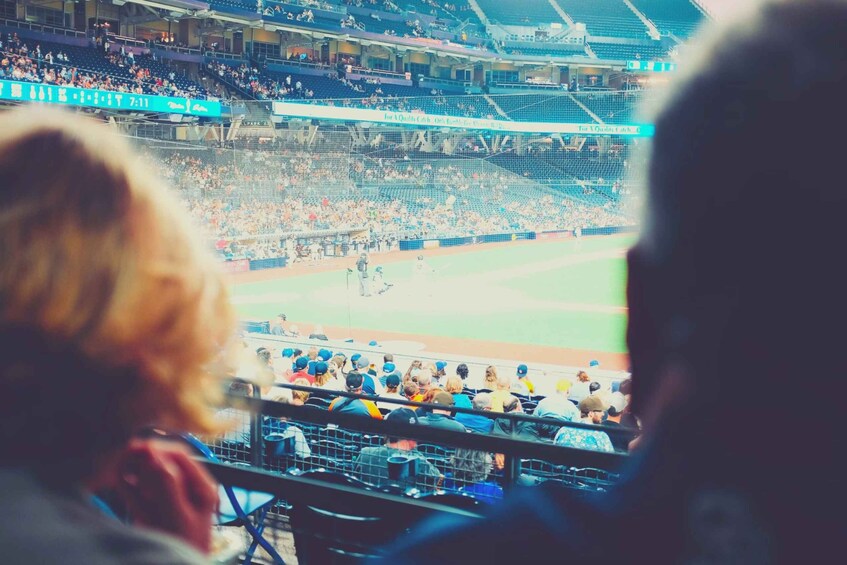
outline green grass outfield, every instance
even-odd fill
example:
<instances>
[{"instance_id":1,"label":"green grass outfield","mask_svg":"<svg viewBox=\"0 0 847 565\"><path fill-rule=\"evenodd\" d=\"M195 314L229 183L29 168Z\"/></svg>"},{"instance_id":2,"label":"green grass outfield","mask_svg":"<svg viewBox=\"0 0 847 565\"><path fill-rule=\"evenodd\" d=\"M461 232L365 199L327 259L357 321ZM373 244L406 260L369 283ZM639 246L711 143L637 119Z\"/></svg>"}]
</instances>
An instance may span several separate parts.
<instances>
[{"instance_id":1,"label":"green grass outfield","mask_svg":"<svg viewBox=\"0 0 847 565\"><path fill-rule=\"evenodd\" d=\"M354 258L339 264L338 270L292 275L281 271L278 279L233 285L233 301L242 317L268 319L281 312L299 323L319 323L329 327L349 327L354 328L405 333L422 337L469 338L509 343L540 345L617 353L625 352L625 263L622 252L635 240L632 236L590 237L581 241L567 240L489 247L482 245L457 253L427 257L427 262L438 272L422 281L411 274L417 252L405 252L402 260L384 264L385 279L395 285L388 293L370 298L358 297L358 280L351 274L347 291L346 266L353 266ZM373 256L370 271L379 264L379 256Z\"/></svg>"}]
</instances>

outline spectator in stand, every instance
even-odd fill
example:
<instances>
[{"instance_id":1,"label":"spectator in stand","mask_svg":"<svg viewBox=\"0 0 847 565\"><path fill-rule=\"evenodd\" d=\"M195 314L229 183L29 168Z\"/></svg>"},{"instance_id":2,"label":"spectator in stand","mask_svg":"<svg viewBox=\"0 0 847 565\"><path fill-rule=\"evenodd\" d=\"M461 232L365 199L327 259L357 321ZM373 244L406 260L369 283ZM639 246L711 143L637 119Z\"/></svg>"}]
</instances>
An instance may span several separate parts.
<instances>
[{"instance_id":1,"label":"spectator in stand","mask_svg":"<svg viewBox=\"0 0 847 565\"><path fill-rule=\"evenodd\" d=\"M419 389L419 393L424 397L431 389L438 388L433 385L431 373L429 371L420 373L417 378L417 382Z\"/></svg>"},{"instance_id":2,"label":"spectator in stand","mask_svg":"<svg viewBox=\"0 0 847 565\"><path fill-rule=\"evenodd\" d=\"M624 396L619 392L615 392L610 397L610 402L607 409L606 418L603 422L604 426L621 427L621 420L626 404ZM623 435L613 434L610 438L616 451L623 452L628 452L629 438Z\"/></svg>"},{"instance_id":3,"label":"spectator in stand","mask_svg":"<svg viewBox=\"0 0 847 565\"><path fill-rule=\"evenodd\" d=\"M614 447L608 434L603 431L571 427L566 425L560 428L554 438L554 444L575 448L582 449L605 452L614 452Z\"/></svg>"},{"instance_id":4,"label":"spectator in stand","mask_svg":"<svg viewBox=\"0 0 847 565\"><path fill-rule=\"evenodd\" d=\"M0 518L0 545L5 563L148 563L207 564L212 546L212 518L219 500L217 486L205 470L187 452L175 446L135 438L139 430L152 424L201 434L218 431L212 405L220 401L220 377L208 371L216 361L228 366L236 319L221 275L181 208L155 176L137 163L133 152L118 135L88 119L40 106L6 111L0 117L0 174L2 178L0 232L0 415L0 495L7 510ZM106 489L113 490L120 504L132 514L132 525L106 515L94 505L93 494Z\"/></svg>"},{"instance_id":5,"label":"spectator in stand","mask_svg":"<svg viewBox=\"0 0 847 565\"><path fill-rule=\"evenodd\" d=\"M520 394L529 395L533 394L535 390L535 386L528 378L528 367L524 363L517 366L516 375L517 379L512 386L512 391Z\"/></svg>"},{"instance_id":6,"label":"spectator in stand","mask_svg":"<svg viewBox=\"0 0 847 565\"><path fill-rule=\"evenodd\" d=\"M388 375L385 384L385 391L379 396L387 400L390 399L407 400L399 391L400 383L400 377L393 373ZM377 402L378 408L392 410L401 406L402 405L395 404L388 402Z\"/></svg>"},{"instance_id":7,"label":"spectator in stand","mask_svg":"<svg viewBox=\"0 0 847 565\"><path fill-rule=\"evenodd\" d=\"M376 375L371 373L371 367L369 359L367 357L361 356L355 361L355 366L364 379L364 394L373 395L373 396L381 394L383 390L383 388L378 379L373 378Z\"/></svg>"},{"instance_id":8,"label":"spectator in stand","mask_svg":"<svg viewBox=\"0 0 847 565\"><path fill-rule=\"evenodd\" d=\"M498 377L496 369L492 364L486 368L484 376L483 386L483 390L487 390L490 392L497 390Z\"/></svg>"},{"instance_id":9,"label":"spectator in stand","mask_svg":"<svg viewBox=\"0 0 847 565\"><path fill-rule=\"evenodd\" d=\"M466 428L453 417L453 412L447 409L432 408L430 412L419 419L420 424L443 429L461 432L467 432ZM433 396L431 402L439 406L452 407L454 403L453 395L443 390L437 390Z\"/></svg>"},{"instance_id":10,"label":"spectator in stand","mask_svg":"<svg viewBox=\"0 0 847 565\"><path fill-rule=\"evenodd\" d=\"M269 436L273 439L273 434L279 434L279 439L294 438L294 454L299 458L311 457L311 449L305 436L301 428L289 422L284 418L264 417L262 430L264 439ZM282 393L271 397L269 400L285 404L292 404L292 394L286 394ZM293 393L290 389L286 392Z\"/></svg>"},{"instance_id":11,"label":"spectator in stand","mask_svg":"<svg viewBox=\"0 0 847 565\"><path fill-rule=\"evenodd\" d=\"M464 383L467 379L469 374L469 369L466 363L462 363L456 366L456 373L460 378L463 382L463 386L464 388Z\"/></svg>"},{"instance_id":12,"label":"spectator in stand","mask_svg":"<svg viewBox=\"0 0 847 565\"><path fill-rule=\"evenodd\" d=\"M631 379L627 379L622 381L619 387L619 392L624 395L624 397L626 404L620 423L624 426L636 429L640 428L639 422L632 412L631 407L631 403L632 383Z\"/></svg>"},{"instance_id":13,"label":"spectator in stand","mask_svg":"<svg viewBox=\"0 0 847 565\"><path fill-rule=\"evenodd\" d=\"M382 370L383 374L380 376L379 381L382 386L386 386L386 382L388 377L395 374L396 370L396 365L392 362L386 362L383 366Z\"/></svg>"},{"instance_id":14,"label":"spectator in stand","mask_svg":"<svg viewBox=\"0 0 847 565\"><path fill-rule=\"evenodd\" d=\"M413 360L406 372L403 379L405 382L413 379L413 372L418 371L422 368L422 362L419 360ZM416 377L418 373L415 373L414 376Z\"/></svg>"},{"instance_id":15,"label":"spectator in stand","mask_svg":"<svg viewBox=\"0 0 847 565\"><path fill-rule=\"evenodd\" d=\"M577 382L574 384L569 393L569 398L578 402L590 395L590 383L591 383L589 375L584 371L579 371L577 374Z\"/></svg>"},{"instance_id":16,"label":"spectator in stand","mask_svg":"<svg viewBox=\"0 0 847 565\"><path fill-rule=\"evenodd\" d=\"M546 397L539 401L532 414L541 417L556 417L564 419L568 421L578 421L580 418L580 413L578 409L569 399L570 393L573 384L569 379L562 378L557 381L556 385L555 394Z\"/></svg>"},{"instance_id":17,"label":"spectator in stand","mask_svg":"<svg viewBox=\"0 0 847 565\"><path fill-rule=\"evenodd\" d=\"M492 431L494 420L478 414L473 414L457 413L456 420L464 426L469 431L479 433L489 433ZM480 411L491 411L491 398L490 393L479 393L474 396L472 403L472 409Z\"/></svg>"},{"instance_id":18,"label":"spectator in stand","mask_svg":"<svg viewBox=\"0 0 847 565\"><path fill-rule=\"evenodd\" d=\"M434 465L428 461L424 455L416 450L417 444L416 440L389 436L384 446L362 448L354 464L354 471L359 478L366 482L379 487L387 486L394 483L389 477L389 459L398 456L414 461L414 472L402 486L416 486L424 490L433 490L441 485L443 476ZM399 408L389 413L385 420L394 423L418 424L419 421L414 411L407 408Z\"/></svg>"},{"instance_id":19,"label":"spectator in stand","mask_svg":"<svg viewBox=\"0 0 847 565\"><path fill-rule=\"evenodd\" d=\"M580 423L592 424L597 425L602 424L605 413L605 407L602 400L596 394L583 399L579 404L580 418Z\"/></svg>"},{"instance_id":20,"label":"spectator in stand","mask_svg":"<svg viewBox=\"0 0 847 565\"><path fill-rule=\"evenodd\" d=\"M296 359L294 366L294 372L291 376L290 381L292 383L299 378L305 378L310 384L314 384L314 376L308 373L308 367L310 361L308 357L303 357L301 356Z\"/></svg>"},{"instance_id":21,"label":"spectator in stand","mask_svg":"<svg viewBox=\"0 0 847 565\"><path fill-rule=\"evenodd\" d=\"M301 406L305 404L309 397L311 393L305 391L297 390L292 390L291 393L292 397L291 404L294 405ZM306 387L315 385L314 383L310 383L307 379L303 378L298 378L293 381L294 385Z\"/></svg>"},{"instance_id":22,"label":"spectator in stand","mask_svg":"<svg viewBox=\"0 0 847 565\"><path fill-rule=\"evenodd\" d=\"M408 381L403 387L403 394L406 399L410 401L416 402L420 402L423 400L423 396L424 395L420 394L418 384L412 381Z\"/></svg>"},{"instance_id":23,"label":"spectator in stand","mask_svg":"<svg viewBox=\"0 0 847 565\"><path fill-rule=\"evenodd\" d=\"M533 423L527 420L522 420L503 418L497 418L494 422L491 434L496 435L500 435L514 437L531 441L538 440L538 435ZM524 412L521 404L518 398L510 394L503 402L503 408L502 412L506 414L523 414Z\"/></svg>"},{"instance_id":24,"label":"spectator in stand","mask_svg":"<svg viewBox=\"0 0 847 565\"><path fill-rule=\"evenodd\" d=\"M453 396L455 406L461 408L466 408L470 409L472 406L471 401L469 396L463 393L462 381L459 376L454 375L447 378L445 385L444 390Z\"/></svg>"},{"instance_id":25,"label":"spectator in stand","mask_svg":"<svg viewBox=\"0 0 847 565\"><path fill-rule=\"evenodd\" d=\"M451 465L453 472L450 482L450 487L445 480L445 488L450 490L451 486L458 492L469 495L487 504L493 504L503 498L503 488L495 482L488 480L493 467L494 460L490 453L458 447L451 457Z\"/></svg>"},{"instance_id":26,"label":"spectator in stand","mask_svg":"<svg viewBox=\"0 0 847 565\"><path fill-rule=\"evenodd\" d=\"M335 374L331 371L331 367L335 367L332 363L328 363L321 361L315 364L314 387L332 389L332 383L335 379Z\"/></svg>"},{"instance_id":27,"label":"spectator in stand","mask_svg":"<svg viewBox=\"0 0 847 565\"><path fill-rule=\"evenodd\" d=\"M382 415L374 402L370 400L350 397L337 397L330 403L329 410L343 413L347 413L371 417L377 419L382 419ZM362 394L363 390L362 388L364 380L362 374L354 371L346 375L346 391L351 393Z\"/></svg>"},{"instance_id":28,"label":"spectator in stand","mask_svg":"<svg viewBox=\"0 0 847 565\"><path fill-rule=\"evenodd\" d=\"M495 388L491 394L492 410L498 412L504 412L503 408L506 401L511 398L514 398L511 392L511 378L507 375L503 375L498 377Z\"/></svg>"}]
</instances>

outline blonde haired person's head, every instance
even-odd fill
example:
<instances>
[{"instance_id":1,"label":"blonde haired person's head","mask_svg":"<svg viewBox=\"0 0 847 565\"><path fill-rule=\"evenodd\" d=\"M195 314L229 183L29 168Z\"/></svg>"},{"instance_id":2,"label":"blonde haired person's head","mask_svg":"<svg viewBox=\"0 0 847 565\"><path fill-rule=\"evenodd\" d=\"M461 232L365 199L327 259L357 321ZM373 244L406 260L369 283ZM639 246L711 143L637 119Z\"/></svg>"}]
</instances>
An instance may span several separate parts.
<instances>
[{"instance_id":1,"label":"blonde haired person's head","mask_svg":"<svg viewBox=\"0 0 847 565\"><path fill-rule=\"evenodd\" d=\"M0 414L4 452L0 458L20 459L21 464L35 464L48 457L59 463L65 476L80 478L94 469L96 459L125 444L133 433L149 423L202 433L215 428L210 405L220 393L220 385L212 378L210 368L230 343L234 328L234 315L217 266L180 205L137 158L122 139L94 121L41 107L0 113L0 289Z\"/></svg>"},{"instance_id":2,"label":"blonde haired person's head","mask_svg":"<svg viewBox=\"0 0 847 565\"><path fill-rule=\"evenodd\" d=\"M495 390L497 385L498 378L497 374L496 369L492 364L486 368L485 372L484 381L484 388L491 390Z\"/></svg>"},{"instance_id":3,"label":"blonde haired person's head","mask_svg":"<svg viewBox=\"0 0 847 565\"><path fill-rule=\"evenodd\" d=\"M452 394L457 393L461 393L463 389L463 385L462 381L460 377L456 375L452 375L447 378L445 385L445 391Z\"/></svg>"}]
</instances>

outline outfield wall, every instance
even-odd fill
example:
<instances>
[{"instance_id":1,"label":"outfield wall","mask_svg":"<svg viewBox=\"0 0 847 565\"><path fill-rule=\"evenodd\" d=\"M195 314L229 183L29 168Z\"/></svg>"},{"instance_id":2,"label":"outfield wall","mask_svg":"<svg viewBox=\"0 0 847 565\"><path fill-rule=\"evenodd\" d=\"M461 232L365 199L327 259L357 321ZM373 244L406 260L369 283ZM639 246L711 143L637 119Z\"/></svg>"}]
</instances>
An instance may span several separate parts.
<instances>
[{"instance_id":1,"label":"outfield wall","mask_svg":"<svg viewBox=\"0 0 847 565\"><path fill-rule=\"evenodd\" d=\"M574 230L553 230L545 231L516 232L473 236L404 240L399 242L400 250L416 250L490 243L499 243L512 241L566 239L574 236ZM588 228L582 230L582 235L586 236L601 235L610 235L626 233L634 233L638 229L634 226L618 226L616 227Z\"/></svg>"}]
</instances>

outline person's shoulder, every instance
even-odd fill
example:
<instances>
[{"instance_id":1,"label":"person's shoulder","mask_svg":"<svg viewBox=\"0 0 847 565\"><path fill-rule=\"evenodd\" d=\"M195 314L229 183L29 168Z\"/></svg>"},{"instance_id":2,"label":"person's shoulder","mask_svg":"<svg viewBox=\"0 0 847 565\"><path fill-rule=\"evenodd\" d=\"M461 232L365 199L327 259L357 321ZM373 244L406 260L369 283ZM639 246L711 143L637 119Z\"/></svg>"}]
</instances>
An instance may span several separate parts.
<instances>
[{"instance_id":1,"label":"person's shoulder","mask_svg":"<svg viewBox=\"0 0 847 565\"><path fill-rule=\"evenodd\" d=\"M0 473L0 498L17 512L7 512L0 516L0 546L4 548L3 561L11 563L83 563L95 565L165 563L181 565L209 563L202 555L177 539L164 534L128 526L96 509L85 501L81 495L61 494L45 488L31 478L19 473Z\"/></svg>"}]
</instances>

